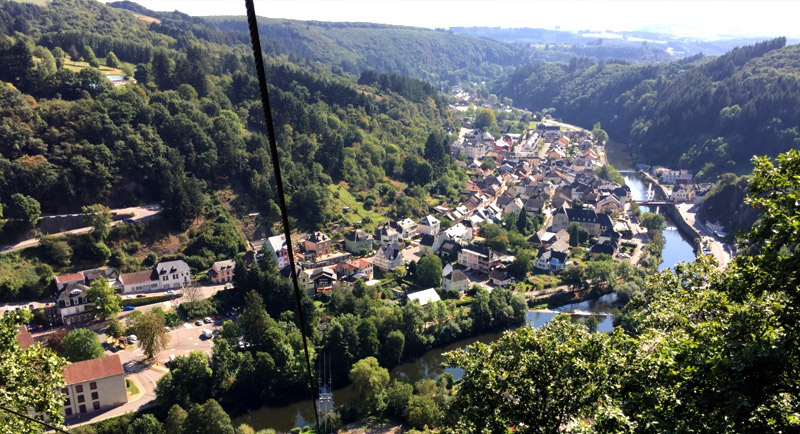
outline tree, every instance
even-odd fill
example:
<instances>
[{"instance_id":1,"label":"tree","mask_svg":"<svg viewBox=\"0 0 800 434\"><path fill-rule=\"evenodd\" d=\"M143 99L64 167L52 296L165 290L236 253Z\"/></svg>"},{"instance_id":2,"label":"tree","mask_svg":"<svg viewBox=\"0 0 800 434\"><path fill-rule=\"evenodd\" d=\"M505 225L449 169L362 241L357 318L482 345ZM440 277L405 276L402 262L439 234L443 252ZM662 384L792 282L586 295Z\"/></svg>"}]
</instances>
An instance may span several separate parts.
<instances>
[{"instance_id":1,"label":"tree","mask_svg":"<svg viewBox=\"0 0 800 434\"><path fill-rule=\"evenodd\" d=\"M179 356L171 363L170 372L157 381L156 394L160 402L166 405L175 404L186 407L193 403L207 399L211 393L211 383L212 373L207 355L199 351L192 351L186 356Z\"/></svg>"},{"instance_id":2,"label":"tree","mask_svg":"<svg viewBox=\"0 0 800 434\"><path fill-rule=\"evenodd\" d=\"M444 169L445 159L447 154L447 150L443 144L445 139L442 138L440 133L434 132L429 135L425 145L424 152L425 159L434 167L440 170Z\"/></svg>"},{"instance_id":3,"label":"tree","mask_svg":"<svg viewBox=\"0 0 800 434\"><path fill-rule=\"evenodd\" d=\"M236 378L237 366L238 359L232 350L227 340L218 337L214 342L211 366L212 375L211 380L212 394L217 396L223 394L228 391L233 384Z\"/></svg>"},{"instance_id":4,"label":"tree","mask_svg":"<svg viewBox=\"0 0 800 434\"><path fill-rule=\"evenodd\" d=\"M369 357L354 363L350 371L349 375L357 399L355 401L357 408L363 413L367 414L382 411L385 406L385 390L389 383L389 371L381 367L378 362L374 357Z\"/></svg>"},{"instance_id":5,"label":"tree","mask_svg":"<svg viewBox=\"0 0 800 434\"><path fill-rule=\"evenodd\" d=\"M514 261L509 265L508 270L509 273L518 280L523 280L531 269L532 265L532 256L530 252L526 250L519 250L516 256Z\"/></svg>"},{"instance_id":6,"label":"tree","mask_svg":"<svg viewBox=\"0 0 800 434\"><path fill-rule=\"evenodd\" d=\"M650 231L659 231L665 229L665 220L663 215L656 213L646 212L642 214L640 222L641 225Z\"/></svg>"},{"instance_id":7,"label":"tree","mask_svg":"<svg viewBox=\"0 0 800 434\"><path fill-rule=\"evenodd\" d=\"M106 66L113 68L116 68L120 66L120 62L119 60L113 51L109 51L106 56Z\"/></svg>"},{"instance_id":8,"label":"tree","mask_svg":"<svg viewBox=\"0 0 800 434\"><path fill-rule=\"evenodd\" d=\"M39 202L32 197L17 193L11 195L11 203L7 212L7 218L12 219L16 228L23 231L35 227L38 223L41 217L41 208Z\"/></svg>"},{"instance_id":9,"label":"tree","mask_svg":"<svg viewBox=\"0 0 800 434\"><path fill-rule=\"evenodd\" d=\"M414 427L419 428L432 427L437 425L443 416L442 412L439 406L431 396L421 395L413 395L409 401L406 413L406 417L409 424ZM505 432L503 431L494 431L497 432Z\"/></svg>"},{"instance_id":10,"label":"tree","mask_svg":"<svg viewBox=\"0 0 800 434\"><path fill-rule=\"evenodd\" d=\"M51 53L55 60L57 69L59 69L63 67L63 63L66 57L66 53L64 51L61 47L54 47Z\"/></svg>"},{"instance_id":11,"label":"tree","mask_svg":"<svg viewBox=\"0 0 800 434\"><path fill-rule=\"evenodd\" d=\"M223 322L221 329L220 337L226 340L230 343L238 343L239 339L241 336L241 329L238 323L230 320L227 320Z\"/></svg>"},{"instance_id":12,"label":"tree","mask_svg":"<svg viewBox=\"0 0 800 434\"><path fill-rule=\"evenodd\" d=\"M120 322L117 318L111 318L106 329L106 334L114 338L118 338L124 335L124 329Z\"/></svg>"},{"instance_id":13,"label":"tree","mask_svg":"<svg viewBox=\"0 0 800 434\"><path fill-rule=\"evenodd\" d=\"M393 417L398 418L402 417L405 413L413 393L413 389L412 385L397 380L393 380L387 389L386 394L386 412Z\"/></svg>"},{"instance_id":14,"label":"tree","mask_svg":"<svg viewBox=\"0 0 800 434\"><path fill-rule=\"evenodd\" d=\"M417 267L417 284L423 287L436 287L440 286L442 271L442 264L441 260L437 255L429 254L419 260Z\"/></svg>"},{"instance_id":15,"label":"tree","mask_svg":"<svg viewBox=\"0 0 800 434\"><path fill-rule=\"evenodd\" d=\"M589 232L585 229L577 222L573 222L568 225L567 230L570 236L569 243L571 247L576 247L587 242L589 238Z\"/></svg>"},{"instance_id":16,"label":"tree","mask_svg":"<svg viewBox=\"0 0 800 434\"><path fill-rule=\"evenodd\" d=\"M609 137L606 131L601 128L601 122L596 122L593 127L592 133L593 137L598 144L603 144L609 141Z\"/></svg>"},{"instance_id":17,"label":"tree","mask_svg":"<svg viewBox=\"0 0 800 434\"><path fill-rule=\"evenodd\" d=\"M517 217L516 226L517 231L521 234L525 235L529 233L530 229L533 227L533 223L525 210L523 208Z\"/></svg>"},{"instance_id":18,"label":"tree","mask_svg":"<svg viewBox=\"0 0 800 434\"><path fill-rule=\"evenodd\" d=\"M66 266L70 265L73 253L73 251L69 244L65 239L48 236L40 238L40 245L52 262L60 266Z\"/></svg>"},{"instance_id":19,"label":"tree","mask_svg":"<svg viewBox=\"0 0 800 434\"><path fill-rule=\"evenodd\" d=\"M126 434L161 434L165 433L163 424L152 414L144 414L135 418L128 426L126 430Z\"/></svg>"},{"instance_id":20,"label":"tree","mask_svg":"<svg viewBox=\"0 0 800 434\"><path fill-rule=\"evenodd\" d=\"M180 405L174 404L169 410L165 422L165 431L168 433L182 433L182 426L185 421L187 417L187 413Z\"/></svg>"},{"instance_id":21,"label":"tree","mask_svg":"<svg viewBox=\"0 0 800 434\"><path fill-rule=\"evenodd\" d=\"M195 305L195 303L201 300L203 296L202 289L201 287L193 285L188 285L182 288L183 295L187 300L187 302L190 308Z\"/></svg>"},{"instance_id":22,"label":"tree","mask_svg":"<svg viewBox=\"0 0 800 434\"><path fill-rule=\"evenodd\" d=\"M110 230L111 216L111 212L106 206L99 204L87 206L82 207L83 219L87 225L93 227L91 235L96 241L101 241L105 240Z\"/></svg>"},{"instance_id":23,"label":"tree","mask_svg":"<svg viewBox=\"0 0 800 434\"><path fill-rule=\"evenodd\" d=\"M86 295L89 301L95 304L95 317L101 320L107 320L115 317L121 310L121 298L108 283L106 279L101 278L92 281Z\"/></svg>"},{"instance_id":24,"label":"tree","mask_svg":"<svg viewBox=\"0 0 800 434\"><path fill-rule=\"evenodd\" d=\"M239 317L239 323L242 329L245 341L251 344L257 348L263 348L266 341L265 333L271 326L274 321L268 314L263 304L263 300L259 294L254 291L250 291L245 296L245 304L242 313Z\"/></svg>"},{"instance_id":25,"label":"tree","mask_svg":"<svg viewBox=\"0 0 800 434\"><path fill-rule=\"evenodd\" d=\"M383 366L395 366L399 364L402 358L405 344L405 338L402 332L398 330L394 330L389 332L384 341L381 347L381 361Z\"/></svg>"},{"instance_id":26,"label":"tree","mask_svg":"<svg viewBox=\"0 0 800 434\"><path fill-rule=\"evenodd\" d=\"M183 433L202 434L235 434L230 418L217 401L210 399L204 405L195 404L191 407L185 420L183 426Z\"/></svg>"},{"instance_id":27,"label":"tree","mask_svg":"<svg viewBox=\"0 0 800 434\"><path fill-rule=\"evenodd\" d=\"M484 131L491 132L499 132L499 128L497 122L495 112L491 109L482 109L476 117L475 122L475 127Z\"/></svg>"},{"instance_id":28,"label":"tree","mask_svg":"<svg viewBox=\"0 0 800 434\"><path fill-rule=\"evenodd\" d=\"M83 50L82 57L90 66L97 69L100 65L98 61L92 48L87 45L83 45Z\"/></svg>"},{"instance_id":29,"label":"tree","mask_svg":"<svg viewBox=\"0 0 800 434\"><path fill-rule=\"evenodd\" d=\"M63 354L71 363L98 358L104 356L104 351L99 341L97 334L88 329L76 329L69 332L62 342L63 348Z\"/></svg>"},{"instance_id":30,"label":"tree","mask_svg":"<svg viewBox=\"0 0 800 434\"><path fill-rule=\"evenodd\" d=\"M137 318L133 324L138 339L139 347L143 349L144 354L146 358L152 360L158 353L166 348L170 340L170 336L165 330L165 323L164 318L156 313L151 311Z\"/></svg>"},{"instance_id":31,"label":"tree","mask_svg":"<svg viewBox=\"0 0 800 434\"><path fill-rule=\"evenodd\" d=\"M58 356L50 349L41 345L33 345L22 350L16 338L19 325L30 321L30 314L26 309L18 313L8 313L0 317L0 374L3 392L0 396L0 405L23 414L32 409L47 416L51 424L59 426L63 423L63 396L59 390L66 385L61 372L67 361ZM1 415L3 432L26 434L42 433L43 429L41 425L5 412Z\"/></svg>"},{"instance_id":32,"label":"tree","mask_svg":"<svg viewBox=\"0 0 800 434\"><path fill-rule=\"evenodd\" d=\"M378 351L380 344L378 337L377 329L372 318L362 318L357 329L359 345L358 346L360 351L357 357L360 358L373 357L378 355Z\"/></svg>"}]
</instances>

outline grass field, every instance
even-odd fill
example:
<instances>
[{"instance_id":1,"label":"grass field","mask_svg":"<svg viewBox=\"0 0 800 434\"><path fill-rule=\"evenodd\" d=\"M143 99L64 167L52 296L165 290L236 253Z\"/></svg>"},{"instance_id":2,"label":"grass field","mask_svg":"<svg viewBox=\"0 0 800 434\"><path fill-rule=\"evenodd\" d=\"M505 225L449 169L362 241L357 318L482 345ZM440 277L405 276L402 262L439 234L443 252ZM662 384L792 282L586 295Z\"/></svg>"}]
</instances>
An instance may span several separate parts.
<instances>
[{"instance_id":1,"label":"grass field","mask_svg":"<svg viewBox=\"0 0 800 434\"><path fill-rule=\"evenodd\" d=\"M364 221L367 216L371 221L368 223L363 223L363 227L367 232L371 232L379 224L387 219L380 214L371 210L365 210L362 203L357 200L343 185L330 185L328 187L331 192L331 197L337 210L348 223L353 224ZM345 211L346 206L350 208Z\"/></svg>"},{"instance_id":2,"label":"grass field","mask_svg":"<svg viewBox=\"0 0 800 434\"><path fill-rule=\"evenodd\" d=\"M125 380L127 392L131 395L135 395L139 393L139 389L136 386L129 378Z\"/></svg>"},{"instance_id":3,"label":"grass field","mask_svg":"<svg viewBox=\"0 0 800 434\"><path fill-rule=\"evenodd\" d=\"M64 68L76 72L86 68L90 68L88 62L67 60L65 58L64 64ZM102 65L98 68L100 72L106 75L119 75L124 76L124 72L118 68L112 68Z\"/></svg>"}]
</instances>

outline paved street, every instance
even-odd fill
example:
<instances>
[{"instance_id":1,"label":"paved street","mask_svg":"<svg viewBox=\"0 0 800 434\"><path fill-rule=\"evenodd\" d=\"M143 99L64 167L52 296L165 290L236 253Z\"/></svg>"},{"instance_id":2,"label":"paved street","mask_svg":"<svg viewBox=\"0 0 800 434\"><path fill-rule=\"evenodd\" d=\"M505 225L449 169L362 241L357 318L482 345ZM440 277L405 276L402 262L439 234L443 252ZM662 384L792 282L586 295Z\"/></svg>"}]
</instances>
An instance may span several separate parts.
<instances>
[{"instance_id":1,"label":"paved street","mask_svg":"<svg viewBox=\"0 0 800 434\"><path fill-rule=\"evenodd\" d=\"M725 247L724 243L717 239L713 232L709 229L698 219L696 219L697 205L690 203L681 203L676 205L679 211L688 224L694 227L708 243L713 255L720 267L723 267L731 261L731 256Z\"/></svg>"},{"instance_id":2,"label":"paved street","mask_svg":"<svg viewBox=\"0 0 800 434\"><path fill-rule=\"evenodd\" d=\"M153 205L147 205L136 207L131 207L111 210L112 213L123 214L134 214L130 219L134 221L146 220L155 216L161 213L162 209L160 205L155 204ZM0 252L7 252L35 246L39 244L39 238L31 238L11 245L0 246ZM87 233L93 228L89 227L84 227L68 231L51 234L54 237L63 236L69 234L82 234ZM123 219L111 222L111 226L124 223ZM43 218L54 217L60 216L43 216Z\"/></svg>"}]
</instances>

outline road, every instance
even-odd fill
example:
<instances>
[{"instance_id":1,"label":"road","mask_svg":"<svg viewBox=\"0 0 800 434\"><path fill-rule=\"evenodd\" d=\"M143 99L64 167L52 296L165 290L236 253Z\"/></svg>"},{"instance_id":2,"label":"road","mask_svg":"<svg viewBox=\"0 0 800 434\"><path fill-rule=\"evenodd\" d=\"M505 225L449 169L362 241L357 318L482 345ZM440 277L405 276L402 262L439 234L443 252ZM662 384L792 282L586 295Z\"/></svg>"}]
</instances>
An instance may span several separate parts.
<instances>
[{"instance_id":1,"label":"road","mask_svg":"<svg viewBox=\"0 0 800 434\"><path fill-rule=\"evenodd\" d=\"M134 221L146 220L155 216L162 212L162 206L155 204L149 205L110 210L112 213L123 214L134 214L130 219ZM0 246L0 253L7 252L36 246L40 243L38 238L30 238L11 245ZM90 232L91 227L85 227L49 235L55 237L64 236L70 234L82 234ZM124 223L123 219L111 222L111 226ZM61 217L70 215L62 215L58 216L45 216L42 218L51 217Z\"/></svg>"},{"instance_id":2,"label":"road","mask_svg":"<svg viewBox=\"0 0 800 434\"><path fill-rule=\"evenodd\" d=\"M709 229L700 221L696 217L697 205L690 203L678 203L676 207L686 222L697 230L708 244L715 259L721 268L727 265L732 260L731 256L725 247L724 243L717 239L713 232Z\"/></svg>"}]
</instances>

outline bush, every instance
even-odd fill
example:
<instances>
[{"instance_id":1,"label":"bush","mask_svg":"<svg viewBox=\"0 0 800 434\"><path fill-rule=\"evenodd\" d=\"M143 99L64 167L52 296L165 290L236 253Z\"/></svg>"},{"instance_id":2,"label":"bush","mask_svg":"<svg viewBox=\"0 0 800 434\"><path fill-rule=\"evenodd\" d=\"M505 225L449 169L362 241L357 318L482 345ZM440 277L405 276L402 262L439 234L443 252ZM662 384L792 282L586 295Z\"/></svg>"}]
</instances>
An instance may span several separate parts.
<instances>
[{"instance_id":1,"label":"bush","mask_svg":"<svg viewBox=\"0 0 800 434\"><path fill-rule=\"evenodd\" d=\"M297 427L295 427L290 430L290 432L293 434L297 434L301 433L301 428Z\"/></svg>"},{"instance_id":2,"label":"bush","mask_svg":"<svg viewBox=\"0 0 800 434\"><path fill-rule=\"evenodd\" d=\"M142 306L167 301L173 298L173 296L167 295L162 295L164 296L159 296L139 298L127 299L123 300L122 304L132 306Z\"/></svg>"},{"instance_id":3,"label":"bush","mask_svg":"<svg viewBox=\"0 0 800 434\"><path fill-rule=\"evenodd\" d=\"M179 306L179 310L187 320L192 320L217 315L217 310L209 300L205 299L192 303L183 303Z\"/></svg>"}]
</instances>

